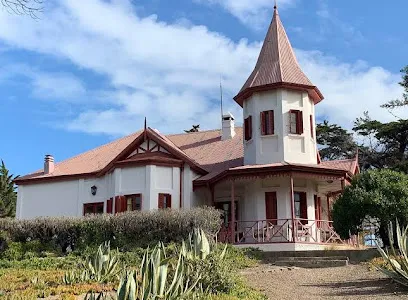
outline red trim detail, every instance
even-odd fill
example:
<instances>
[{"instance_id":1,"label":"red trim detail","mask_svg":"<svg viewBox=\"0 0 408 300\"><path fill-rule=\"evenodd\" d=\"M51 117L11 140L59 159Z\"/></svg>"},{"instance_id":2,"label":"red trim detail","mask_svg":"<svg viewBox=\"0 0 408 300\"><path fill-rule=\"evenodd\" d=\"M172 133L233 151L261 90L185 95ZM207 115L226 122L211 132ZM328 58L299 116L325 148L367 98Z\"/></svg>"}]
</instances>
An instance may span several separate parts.
<instances>
[{"instance_id":1,"label":"red trim detail","mask_svg":"<svg viewBox=\"0 0 408 300\"><path fill-rule=\"evenodd\" d=\"M277 225L277 221L278 217L277 212L277 193L275 192L266 192L265 195L265 204L266 218L267 220L271 220L270 223L274 225Z\"/></svg>"},{"instance_id":2,"label":"red trim detail","mask_svg":"<svg viewBox=\"0 0 408 300\"><path fill-rule=\"evenodd\" d=\"M112 214L113 212L113 198L112 198L108 200L107 201L107 208L106 210L107 214Z\"/></svg>"}]
</instances>

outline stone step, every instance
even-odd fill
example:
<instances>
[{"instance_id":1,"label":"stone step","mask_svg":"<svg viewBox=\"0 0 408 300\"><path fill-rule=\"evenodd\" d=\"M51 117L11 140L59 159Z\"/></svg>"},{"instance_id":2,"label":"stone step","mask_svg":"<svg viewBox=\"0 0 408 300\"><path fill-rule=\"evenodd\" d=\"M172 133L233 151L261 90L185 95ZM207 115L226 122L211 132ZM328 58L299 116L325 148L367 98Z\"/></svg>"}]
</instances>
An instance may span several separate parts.
<instances>
[{"instance_id":1,"label":"stone step","mask_svg":"<svg viewBox=\"0 0 408 300\"><path fill-rule=\"evenodd\" d=\"M312 268L322 268L339 267L348 266L348 259L335 259L319 258L315 257L314 259L298 260L300 259L292 260L286 260L288 259L282 260L278 260L274 263L276 266L285 267L289 267Z\"/></svg>"},{"instance_id":2,"label":"stone step","mask_svg":"<svg viewBox=\"0 0 408 300\"><path fill-rule=\"evenodd\" d=\"M278 261L306 261L323 260L349 260L348 257L344 256L336 256L314 257L306 256L304 257L279 257L275 260Z\"/></svg>"}]
</instances>

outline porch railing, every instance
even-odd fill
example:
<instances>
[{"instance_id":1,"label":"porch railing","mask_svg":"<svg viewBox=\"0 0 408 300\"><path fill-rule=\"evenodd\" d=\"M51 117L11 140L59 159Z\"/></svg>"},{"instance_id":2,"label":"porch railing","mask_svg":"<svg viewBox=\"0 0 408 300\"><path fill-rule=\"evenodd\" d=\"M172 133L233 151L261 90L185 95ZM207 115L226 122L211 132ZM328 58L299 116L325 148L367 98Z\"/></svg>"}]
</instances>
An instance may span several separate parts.
<instances>
[{"instance_id":1,"label":"porch railing","mask_svg":"<svg viewBox=\"0 0 408 300\"><path fill-rule=\"evenodd\" d=\"M219 233L218 237L221 242L239 244L277 243L287 243L300 242L320 244L347 244L348 242L342 240L338 234L333 230L332 221L323 220L291 219L275 219L273 220L239 221L235 221L234 237L232 233L231 223L223 226Z\"/></svg>"}]
</instances>

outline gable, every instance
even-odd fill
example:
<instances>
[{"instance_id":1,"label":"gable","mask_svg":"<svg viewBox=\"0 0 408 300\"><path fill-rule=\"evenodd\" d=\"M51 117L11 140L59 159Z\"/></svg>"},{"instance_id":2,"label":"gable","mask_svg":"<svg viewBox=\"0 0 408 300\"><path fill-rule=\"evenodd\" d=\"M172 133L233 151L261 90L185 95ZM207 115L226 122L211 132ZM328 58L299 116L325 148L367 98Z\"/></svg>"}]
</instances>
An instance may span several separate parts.
<instances>
[{"instance_id":1,"label":"gable","mask_svg":"<svg viewBox=\"0 0 408 300\"><path fill-rule=\"evenodd\" d=\"M140 145L135 145L136 149L126 158L128 159L132 158L135 156L139 154L150 153L160 153L169 154L169 151L157 143L153 140L149 138L147 140L142 142Z\"/></svg>"}]
</instances>

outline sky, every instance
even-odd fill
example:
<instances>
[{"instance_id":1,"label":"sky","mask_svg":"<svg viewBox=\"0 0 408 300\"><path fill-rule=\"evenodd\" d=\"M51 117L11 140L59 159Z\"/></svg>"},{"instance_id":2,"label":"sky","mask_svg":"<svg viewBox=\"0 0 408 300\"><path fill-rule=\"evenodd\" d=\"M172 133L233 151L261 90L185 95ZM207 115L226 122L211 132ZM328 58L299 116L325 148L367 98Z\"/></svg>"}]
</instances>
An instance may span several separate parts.
<instances>
[{"instance_id":1,"label":"sky","mask_svg":"<svg viewBox=\"0 0 408 300\"><path fill-rule=\"evenodd\" d=\"M51 154L60 161L142 128L145 116L149 126L163 133L179 133L195 124L200 124L202 130L220 128L219 82L222 77L225 107L235 115L238 124L242 124L242 110L232 99L238 92L253 68L273 13L273 0L47 0L37 20L0 9L0 127L2 131L0 142L0 156L12 173L23 175L41 168L45 154ZM401 68L407 64L408 34L401 22L408 8L407 0L382 1L374 0L278 0L279 12L300 64L306 74L325 96L325 100L316 106L318 122L325 119L351 129L355 119L368 110L372 117L385 122L393 120L394 116L379 106L383 103L401 96L402 90L399 85ZM408 118L408 111L401 110L394 113Z\"/></svg>"}]
</instances>

